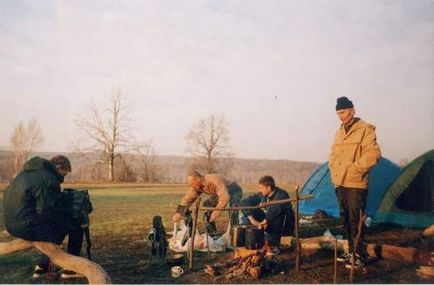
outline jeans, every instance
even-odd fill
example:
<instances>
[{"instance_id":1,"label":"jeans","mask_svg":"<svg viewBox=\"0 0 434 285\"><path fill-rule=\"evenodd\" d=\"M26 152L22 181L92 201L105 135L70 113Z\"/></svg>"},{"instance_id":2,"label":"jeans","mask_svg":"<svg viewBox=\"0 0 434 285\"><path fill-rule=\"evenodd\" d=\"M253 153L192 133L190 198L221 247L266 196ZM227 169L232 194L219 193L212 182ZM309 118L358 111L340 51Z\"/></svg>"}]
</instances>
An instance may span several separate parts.
<instances>
[{"instance_id":1,"label":"jeans","mask_svg":"<svg viewBox=\"0 0 434 285\"><path fill-rule=\"evenodd\" d=\"M62 223L58 222L51 222L41 221L38 228L35 228L33 239L31 240L50 242L60 245L66 236L68 234L68 241L67 252L73 255L80 256L83 240L83 236L84 232L80 225L74 224L76 223L66 221ZM44 255L40 260L38 264L44 269L48 269L49 263L49 258Z\"/></svg>"}]
</instances>

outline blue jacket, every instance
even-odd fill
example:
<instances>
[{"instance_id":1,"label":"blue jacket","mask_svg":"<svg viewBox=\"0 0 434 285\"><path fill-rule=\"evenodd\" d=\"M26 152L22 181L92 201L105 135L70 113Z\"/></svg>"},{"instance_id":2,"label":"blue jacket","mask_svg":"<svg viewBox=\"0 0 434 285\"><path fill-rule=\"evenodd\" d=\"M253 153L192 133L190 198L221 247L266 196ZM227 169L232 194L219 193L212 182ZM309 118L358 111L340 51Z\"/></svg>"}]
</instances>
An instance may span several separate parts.
<instances>
[{"instance_id":1,"label":"blue jacket","mask_svg":"<svg viewBox=\"0 0 434 285\"><path fill-rule=\"evenodd\" d=\"M285 190L275 187L274 194L270 197L265 197L260 193L255 194L243 199L241 202L241 206L256 206L260 204L260 203L269 202L280 200L289 199L289 194ZM281 215L287 215L287 218L293 220L294 215L293 212L292 207L290 203L286 204L280 205L273 205L262 208L265 214L265 218L267 221L271 221L275 219ZM253 215L253 210L243 210L243 214L247 216Z\"/></svg>"}]
</instances>

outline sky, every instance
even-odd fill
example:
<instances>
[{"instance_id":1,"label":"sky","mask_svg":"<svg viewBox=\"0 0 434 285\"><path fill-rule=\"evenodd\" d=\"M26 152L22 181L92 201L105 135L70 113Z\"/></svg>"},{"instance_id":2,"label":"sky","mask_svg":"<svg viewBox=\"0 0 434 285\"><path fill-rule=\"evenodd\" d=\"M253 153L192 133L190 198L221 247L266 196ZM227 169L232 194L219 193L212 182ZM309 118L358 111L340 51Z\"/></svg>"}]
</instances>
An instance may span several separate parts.
<instances>
[{"instance_id":1,"label":"sky","mask_svg":"<svg viewBox=\"0 0 434 285\"><path fill-rule=\"evenodd\" d=\"M228 124L232 151L239 158L283 159L322 162L327 160L334 134L340 123L335 112L336 97L347 96L354 102L357 116L376 126L377 140L384 156L398 163L404 159L412 159L434 147L434 7L433 1L331 0L305 1L249 0L95 1L32 1L2 0L0 6L0 148L10 148L10 138L18 122L36 117L45 139L39 151L70 151L79 134L74 118L88 115L92 102L102 109L108 107L113 90L118 88L128 106L129 126L135 141L146 142L152 140L158 155L186 155L186 134L197 121L213 113L224 116Z\"/></svg>"}]
</instances>

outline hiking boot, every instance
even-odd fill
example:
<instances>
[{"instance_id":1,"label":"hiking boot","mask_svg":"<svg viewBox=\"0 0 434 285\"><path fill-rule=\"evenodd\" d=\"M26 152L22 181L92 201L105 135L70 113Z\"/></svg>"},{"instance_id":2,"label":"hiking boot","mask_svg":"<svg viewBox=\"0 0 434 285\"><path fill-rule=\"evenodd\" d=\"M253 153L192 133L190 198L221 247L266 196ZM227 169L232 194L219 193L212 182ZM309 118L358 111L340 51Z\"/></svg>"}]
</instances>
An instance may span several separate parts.
<instances>
[{"instance_id":1,"label":"hiking boot","mask_svg":"<svg viewBox=\"0 0 434 285\"><path fill-rule=\"evenodd\" d=\"M69 279L76 278L80 278L84 277L84 276L76 272L69 270L63 270L61 276L62 279Z\"/></svg>"},{"instance_id":2,"label":"hiking boot","mask_svg":"<svg viewBox=\"0 0 434 285\"><path fill-rule=\"evenodd\" d=\"M61 272L61 268L55 265L51 262L50 261L49 266L47 272L45 275L45 279L50 280L58 278L59 273Z\"/></svg>"},{"instance_id":3,"label":"hiking boot","mask_svg":"<svg viewBox=\"0 0 434 285\"><path fill-rule=\"evenodd\" d=\"M40 279L44 278L48 271L49 270L45 269L39 265L36 265L33 272L32 278L36 279Z\"/></svg>"},{"instance_id":4,"label":"hiking boot","mask_svg":"<svg viewBox=\"0 0 434 285\"><path fill-rule=\"evenodd\" d=\"M336 258L338 259L335 259L339 262L351 262L352 254L348 252L344 252L343 254Z\"/></svg>"},{"instance_id":5,"label":"hiking boot","mask_svg":"<svg viewBox=\"0 0 434 285\"><path fill-rule=\"evenodd\" d=\"M356 254L354 262L354 269L364 268L362 267L364 267L364 263L361 259L359 254ZM350 259L345 266L347 269L351 269L352 265L352 262L351 257Z\"/></svg>"},{"instance_id":6,"label":"hiking boot","mask_svg":"<svg viewBox=\"0 0 434 285\"><path fill-rule=\"evenodd\" d=\"M35 279L44 279L42 278L48 279L52 279L59 273L61 269L53 264L50 263L48 268L44 268L44 267L40 265L36 265L33 272L32 278Z\"/></svg>"}]
</instances>

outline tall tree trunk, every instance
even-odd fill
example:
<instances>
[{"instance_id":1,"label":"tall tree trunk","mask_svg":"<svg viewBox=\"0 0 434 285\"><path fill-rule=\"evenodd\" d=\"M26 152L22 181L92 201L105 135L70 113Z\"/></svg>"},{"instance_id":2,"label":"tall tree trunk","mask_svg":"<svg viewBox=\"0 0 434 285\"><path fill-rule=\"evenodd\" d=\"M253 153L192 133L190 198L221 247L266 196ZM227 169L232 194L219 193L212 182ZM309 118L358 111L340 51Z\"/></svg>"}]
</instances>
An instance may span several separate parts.
<instances>
[{"instance_id":1,"label":"tall tree trunk","mask_svg":"<svg viewBox=\"0 0 434 285\"><path fill-rule=\"evenodd\" d=\"M108 180L112 182L113 180L114 182L114 156L112 154L109 156L108 169Z\"/></svg>"}]
</instances>

